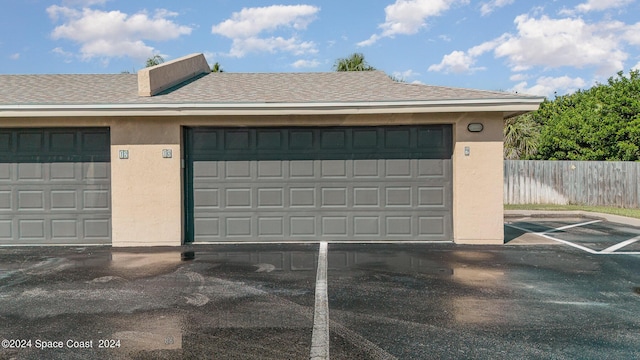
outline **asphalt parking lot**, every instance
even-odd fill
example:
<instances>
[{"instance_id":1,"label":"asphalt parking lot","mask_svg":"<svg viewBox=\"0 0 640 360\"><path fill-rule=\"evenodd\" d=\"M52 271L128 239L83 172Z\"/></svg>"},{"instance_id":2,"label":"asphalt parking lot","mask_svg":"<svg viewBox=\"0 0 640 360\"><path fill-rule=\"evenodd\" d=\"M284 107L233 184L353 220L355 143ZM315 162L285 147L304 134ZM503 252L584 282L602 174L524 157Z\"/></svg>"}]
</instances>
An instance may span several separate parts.
<instances>
[{"instance_id":1,"label":"asphalt parking lot","mask_svg":"<svg viewBox=\"0 0 640 360\"><path fill-rule=\"evenodd\" d=\"M323 245L202 245L177 248L132 249L53 247L0 249L0 359L171 359L194 358L231 359L317 359L329 354L332 359L549 359L628 359L640 357L640 262L636 242L604 252L637 236L635 228L600 222L556 230L574 224L574 219L554 219L547 222L536 219L509 219L505 224L506 246L464 246L449 244L329 244L323 249ZM555 240L555 238L589 248L592 252ZM593 238L580 237L578 231L593 234Z\"/></svg>"}]
</instances>

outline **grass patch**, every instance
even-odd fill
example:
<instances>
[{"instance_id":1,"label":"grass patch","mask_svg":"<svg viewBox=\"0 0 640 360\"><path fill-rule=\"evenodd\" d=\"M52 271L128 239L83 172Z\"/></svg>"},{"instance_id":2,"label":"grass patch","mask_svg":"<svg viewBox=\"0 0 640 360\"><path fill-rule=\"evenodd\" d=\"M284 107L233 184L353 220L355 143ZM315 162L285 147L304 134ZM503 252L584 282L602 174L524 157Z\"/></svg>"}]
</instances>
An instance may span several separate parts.
<instances>
[{"instance_id":1,"label":"grass patch","mask_svg":"<svg viewBox=\"0 0 640 360\"><path fill-rule=\"evenodd\" d=\"M559 211L564 210L583 211L596 212L631 217L640 219L640 209L634 208L633 209L627 208L622 208L598 206L565 205L557 205L535 204L528 204L526 205L504 205L504 210L538 210Z\"/></svg>"}]
</instances>

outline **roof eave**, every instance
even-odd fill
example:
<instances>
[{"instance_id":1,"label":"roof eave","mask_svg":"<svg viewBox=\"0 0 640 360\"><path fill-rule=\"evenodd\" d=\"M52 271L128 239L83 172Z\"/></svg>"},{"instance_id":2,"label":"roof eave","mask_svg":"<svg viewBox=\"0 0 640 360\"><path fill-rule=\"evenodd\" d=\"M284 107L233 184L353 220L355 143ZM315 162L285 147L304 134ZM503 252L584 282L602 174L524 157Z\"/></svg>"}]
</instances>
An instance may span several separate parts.
<instances>
[{"instance_id":1,"label":"roof eave","mask_svg":"<svg viewBox=\"0 0 640 360\"><path fill-rule=\"evenodd\" d=\"M308 115L331 114L374 114L397 113L433 113L456 112L501 112L505 113L505 118L517 113L523 113L537 110L544 98L525 97L527 98L424 101L355 102L284 103L187 103L165 104L92 104L44 105L0 105L0 117L55 117L64 116L68 117L117 116L201 116L224 115Z\"/></svg>"}]
</instances>

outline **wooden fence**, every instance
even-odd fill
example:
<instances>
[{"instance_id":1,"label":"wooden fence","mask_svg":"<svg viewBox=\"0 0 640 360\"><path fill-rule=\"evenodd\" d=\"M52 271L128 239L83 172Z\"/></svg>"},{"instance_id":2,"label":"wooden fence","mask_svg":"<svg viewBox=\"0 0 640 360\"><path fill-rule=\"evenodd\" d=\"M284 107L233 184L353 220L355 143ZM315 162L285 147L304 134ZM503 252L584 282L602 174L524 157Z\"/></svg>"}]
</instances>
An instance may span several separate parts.
<instances>
[{"instance_id":1,"label":"wooden fence","mask_svg":"<svg viewBox=\"0 0 640 360\"><path fill-rule=\"evenodd\" d=\"M572 204L598 206L612 206L630 208L638 208L640 204L640 162L610 162L588 161L540 161L504 160L504 204Z\"/></svg>"}]
</instances>

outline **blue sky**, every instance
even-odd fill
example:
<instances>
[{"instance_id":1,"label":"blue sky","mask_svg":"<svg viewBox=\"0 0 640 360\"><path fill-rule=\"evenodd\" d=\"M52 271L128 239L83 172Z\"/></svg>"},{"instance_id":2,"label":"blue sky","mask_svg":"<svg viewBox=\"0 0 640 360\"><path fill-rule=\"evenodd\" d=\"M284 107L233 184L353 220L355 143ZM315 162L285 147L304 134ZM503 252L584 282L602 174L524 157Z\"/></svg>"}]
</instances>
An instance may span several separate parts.
<instances>
[{"instance_id":1,"label":"blue sky","mask_svg":"<svg viewBox=\"0 0 640 360\"><path fill-rule=\"evenodd\" d=\"M640 67L640 0L545 0L372 0L326 1L314 0L282 1L104 0L3 0L0 15L0 73L7 74L51 73L107 73L134 72L142 68L147 57L160 54L167 60L193 53L204 53L210 63L220 62L224 70L230 72L274 72L331 71L335 60L361 51L371 65L408 82L524 93L551 96L588 88L597 82L603 82L618 72Z\"/></svg>"}]
</instances>

